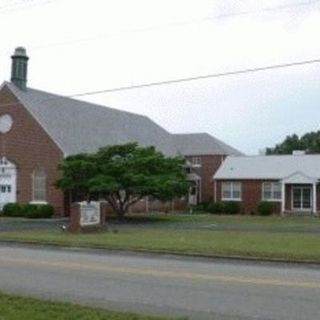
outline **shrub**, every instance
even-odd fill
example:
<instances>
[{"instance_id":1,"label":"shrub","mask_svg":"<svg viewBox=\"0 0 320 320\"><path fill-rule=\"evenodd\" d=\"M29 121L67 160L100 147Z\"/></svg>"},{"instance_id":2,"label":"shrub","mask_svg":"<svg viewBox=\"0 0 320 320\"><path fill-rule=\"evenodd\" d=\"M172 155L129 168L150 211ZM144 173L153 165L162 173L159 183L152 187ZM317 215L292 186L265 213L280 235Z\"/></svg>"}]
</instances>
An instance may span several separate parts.
<instances>
[{"instance_id":1,"label":"shrub","mask_svg":"<svg viewBox=\"0 0 320 320\"><path fill-rule=\"evenodd\" d=\"M26 204L22 206L22 208L23 216L27 218L38 218L38 205L32 204Z\"/></svg>"},{"instance_id":2,"label":"shrub","mask_svg":"<svg viewBox=\"0 0 320 320\"><path fill-rule=\"evenodd\" d=\"M44 205L42 205L41 213L43 218L51 218L54 214L54 209L52 205L46 204Z\"/></svg>"},{"instance_id":3,"label":"shrub","mask_svg":"<svg viewBox=\"0 0 320 320\"><path fill-rule=\"evenodd\" d=\"M3 211L3 215L9 217L16 217L37 218L49 218L53 216L54 211L52 206L47 204L40 205L32 204L25 204L21 205L17 203L9 203L4 206Z\"/></svg>"},{"instance_id":4,"label":"shrub","mask_svg":"<svg viewBox=\"0 0 320 320\"><path fill-rule=\"evenodd\" d=\"M207 202L201 202L193 207L194 210L197 211L207 211L208 205L209 207L210 202L206 201Z\"/></svg>"},{"instance_id":5,"label":"shrub","mask_svg":"<svg viewBox=\"0 0 320 320\"><path fill-rule=\"evenodd\" d=\"M208 212L212 214L220 214L224 212L224 207L223 203L219 202L215 202L215 203L212 202L208 205L207 210Z\"/></svg>"},{"instance_id":6,"label":"shrub","mask_svg":"<svg viewBox=\"0 0 320 320\"><path fill-rule=\"evenodd\" d=\"M27 204L22 207L23 215L23 216L27 218L48 218L52 217L53 213L54 213L53 208L51 205L43 204L39 205L35 204Z\"/></svg>"},{"instance_id":7,"label":"shrub","mask_svg":"<svg viewBox=\"0 0 320 320\"><path fill-rule=\"evenodd\" d=\"M8 203L6 204L5 204L2 210L2 212L3 216L12 217L21 217L22 215L22 209L20 204L16 203Z\"/></svg>"},{"instance_id":8,"label":"shrub","mask_svg":"<svg viewBox=\"0 0 320 320\"><path fill-rule=\"evenodd\" d=\"M240 207L238 202L233 201L223 202L223 213L228 214L238 214L240 211Z\"/></svg>"},{"instance_id":9,"label":"shrub","mask_svg":"<svg viewBox=\"0 0 320 320\"><path fill-rule=\"evenodd\" d=\"M270 202L264 201L262 201L258 203L257 210L258 214L262 216L268 216L272 214L273 210L273 204Z\"/></svg>"}]
</instances>

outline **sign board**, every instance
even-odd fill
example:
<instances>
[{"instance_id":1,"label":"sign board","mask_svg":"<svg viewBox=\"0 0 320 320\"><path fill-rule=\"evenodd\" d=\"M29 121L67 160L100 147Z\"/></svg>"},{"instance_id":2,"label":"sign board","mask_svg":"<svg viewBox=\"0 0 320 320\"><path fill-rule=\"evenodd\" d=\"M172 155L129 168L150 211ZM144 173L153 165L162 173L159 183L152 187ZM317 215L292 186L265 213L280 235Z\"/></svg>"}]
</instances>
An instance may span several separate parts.
<instances>
[{"instance_id":1,"label":"sign board","mask_svg":"<svg viewBox=\"0 0 320 320\"><path fill-rule=\"evenodd\" d=\"M100 209L100 205L99 202L89 202L91 203L85 202L81 202L80 205L80 226L92 226L99 225L101 221Z\"/></svg>"}]
</instances>

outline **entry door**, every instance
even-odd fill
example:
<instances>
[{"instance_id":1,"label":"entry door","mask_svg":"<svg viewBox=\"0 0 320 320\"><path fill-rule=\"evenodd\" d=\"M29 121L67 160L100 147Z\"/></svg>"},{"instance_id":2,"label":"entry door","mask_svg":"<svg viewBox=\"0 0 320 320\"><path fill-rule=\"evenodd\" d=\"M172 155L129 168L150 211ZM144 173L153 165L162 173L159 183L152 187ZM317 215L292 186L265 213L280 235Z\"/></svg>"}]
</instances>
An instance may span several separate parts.
<instances>
[{"instance_id":1,"label":"entry door","mask_svg":"<svg viewBox=\"0 0 320 320\"><path fill-rule=\"evenodd\" d=\"M310 210L312 207L312 191L311 187L293 187L293 210Z\"/></svg>"},{"instance_id":2,"label":"entry door","mask_svg":"<svg viewBox=\"0 0 320 320\"><path fill-rule=\"evenodd\" d=\"M189 194L188 201L189 205L195 205L199 203L199 183L198 181L194 181L192 184L192 185L189 190Z\"/></svg>"},{"instance_id":3,"label":"entry door","mask_svg":"<svg viewBox=\"0 0 320 320\"><path fill-rule=\"evenodd\" d=\"M11 203L16 202L16 185L17 173L15 164L9 161L5 158L0 158L0 209L7 203Z\"/></svg>"},{"instance_id":4,"label":"entry door","mask_svg":"<svg viewBox=\"0 0 320 320\"><path fill-rule=\"evenodd\" d=\"M0 184L0 203L4 203L15 202L15 196L12 189L13 189L11 184Z\"/></svg>"}]
</instances>

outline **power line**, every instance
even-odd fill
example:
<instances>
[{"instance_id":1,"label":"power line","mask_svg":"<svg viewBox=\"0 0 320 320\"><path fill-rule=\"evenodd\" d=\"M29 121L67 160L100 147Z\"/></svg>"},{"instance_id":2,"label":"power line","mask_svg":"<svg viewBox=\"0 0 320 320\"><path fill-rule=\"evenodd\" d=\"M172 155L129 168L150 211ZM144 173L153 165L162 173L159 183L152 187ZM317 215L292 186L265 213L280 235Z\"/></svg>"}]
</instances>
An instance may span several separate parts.
<instances>
[{"instance_id":1,"label":"power line","mask_svg":"<svg viewBox=\"0 0 320 320\"><path fill-rule=\"evenodd\" d=\"M0 6L0 15L4 15L4 14L16 12L23 11L39 6L45 5L50 3L54 0L30 0L27 3L22 1L20 3L18 2L7 5Z\"/></svg>"},{"instance_id":2,"label":"power line","mask_svg":"<svg viewBox=\"0 0 320 320\"><path fill-rule=\"evenodd\" d=\"M34 47L29 49L34 50L40 50L58 46L72 45L78 43L92 41L104 38L119 36L130 33L134 33L151 32L163 29L180 27L188 25L203 23L222 19L226 19L238 16L242 16L255 14L259 14L271 12L287 10L289 9L311 5L320 2L320 0L312 0L310 1L298 2L291 4L264 8L260 10L252 10L221 14L215 16L189 20L159 25L155 25L143 28L129 29L107 34L77 39Z\"/></svg>"},{"instance_id":3,"label":"power line","mask_svg":"<svg viewBox=\"0 0 320 320\"><path fill-rule=\"evenodd\" d=\"M228 76L239 75L250 73L254 73L264 71L284 68L320 63L320 59L313 59L315 60L310 60L294 62L282 64L272 65L260 67L231 71L205 75L169 80L154 82L130 86L124 86L108 89L101 90L82 93L75 94L67 96L67 97L71 98L92 95L121 91L152 87L162 85L168 85L178 83L187 82L212 78L216 78Z\"/></svg>"},{"instance_id":4,"label":"power line","mask_svg":"<svg viewBox=\"0 0 320 320\"><path fill-rule=\"evenodd\" d=\"M290 9L292 8L306 6L314 4L319 2L319 0L311 0L313 1L296 2L298 3L287 4L278 6L270 7L263 8L262 10L248 11L244 11L236 13L224 14L220 15L219 18L226 18L238 15L244 15L257 14L267 12L278 11Z\"/></svg>"},{"instance_id":5,"label":"power line","mask_svg":"<svg viewBox=\"0 0 320 320\"><path fill-rule=\"evenodd\" d=\"M181 83L208 79L224 77L229 76L234 76L271 70L287 68L313 64L320 63L320 58L318 59L307 60L288 63L278 64L266 66L229 71L218 73L175 79L155 82L151 82L137 85L129 86L124 86L107 89L85 92L74 94L62 96L55 96L51 98L39 100L35 100L38 102L44 102L53 100L57 100L63 98L72 98L108 93L138 89L145 88ZM21 103L8 103L4 104L0 104L0 107L5 106L19 105Z\"/></svg>"}]
</instances>

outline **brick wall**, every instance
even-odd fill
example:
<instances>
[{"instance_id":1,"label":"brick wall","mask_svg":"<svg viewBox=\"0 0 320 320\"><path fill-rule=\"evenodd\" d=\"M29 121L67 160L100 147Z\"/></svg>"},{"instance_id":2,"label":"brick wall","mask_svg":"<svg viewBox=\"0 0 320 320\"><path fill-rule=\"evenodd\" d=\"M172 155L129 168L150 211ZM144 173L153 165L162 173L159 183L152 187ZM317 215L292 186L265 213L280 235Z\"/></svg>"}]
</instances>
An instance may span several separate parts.
<instances>
[{"instance_id":1,"label":"brick wall","mask_svg":"<svg viewBox=\"0 0 320 320\"><path fill-rule=\"evenodd\" d=\"M214 199L214 193L215 193L213 180L213 176L220 166L222 162L226 156L224 155L200 155L201 161L201 167L193 167L193 171L197 173L201 178L201 201L209 201ZM192 156L188 156L187 159L191 161ZM199 157L196 154L195 157Z\"/></svg>"},{"instance_id":2,"label":"brick wall","mask_svg":"<svg viewBox=\"0 0 320 320\"><path fill-rule=\"evenodd\" d=\"M68 205L68 199L64 199L63 193L54 187L54 183L59 175L57 168L59 161L63 158L63 154L59 148L23 105L19 104L0 107L0 116L3 114L10 114L14 122L12 129L5 135L0 134L0 156L5 156L17 165L17 202L26 203L32 201L32 172L37 167L45 168L47 175L47 201L55 207L55 214L60 215L64 214L64 202ZM219 167L225 156L219 155L203 155L201 158L201 167L193 169L201 176L201 201L213 200L215 191L212 177ZM0 93L0 104L17 103L18 101L8 88L4 87ZM165 209L163 204L151 203L149 209L163 211ZM135 206L134 211L145 211L146 207L142 201ZM180 209L185 208L185 203L177 203L176 207Z\"/></svg>"},{"instance_id":3,"label":"brick wall","mask_svg":"<svg viewBox=\"0 0 320 320\"><path fill-rule=\"evenodd\" d=\"M241 190L242 194L241 196L242 200L239 203L242 213L250 214L257 212L257 205L262 199L262 183L268 181L264 180L240 180L241 184ZM222 197L221 187L223 180L216 180L217 192L217 201L221 201ZM274 202L274 213L280 213L281 209L281 202Z\"/></svg>"},{"instance_id":4,"label":"brick wall","mask_svg":"<svg viewBox=\"0 0 320 320\"><path fill-rule=\"evenodd\" d=\"M54 183L59 175L57 168L58 163L63 157L62 152L49 136L23 105L19 104L16 98L6 86L0 92L0 116L4 114L9 114L13 119L13 125L10 131L5 134L0 134L0 157L4 156L10 161L14 162L17 167L17 201L21 203L27 203L32 201L32 173L35 168L40 167L46 169L47 179L47 201L54 206L56 215L63 215L63 193L54 187ZM9 103L15 103L14 105L2 106Z\"/></svg>"}]
</instances>

